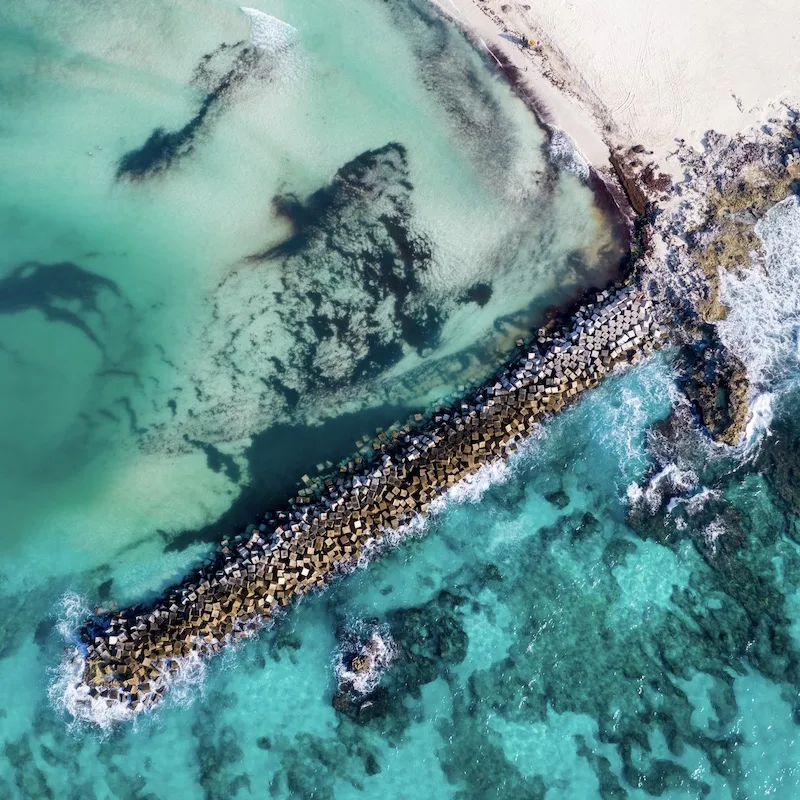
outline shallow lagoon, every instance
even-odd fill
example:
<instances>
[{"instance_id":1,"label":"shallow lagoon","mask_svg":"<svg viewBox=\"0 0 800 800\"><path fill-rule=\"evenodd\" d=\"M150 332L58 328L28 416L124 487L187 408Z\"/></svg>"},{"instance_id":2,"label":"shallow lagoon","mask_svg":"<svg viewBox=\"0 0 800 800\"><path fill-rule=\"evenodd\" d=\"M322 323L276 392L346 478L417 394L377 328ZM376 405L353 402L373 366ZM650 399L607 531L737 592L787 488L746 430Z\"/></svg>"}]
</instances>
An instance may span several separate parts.
<instances>
[{"instance_id":1,"label":"shallow lagoon","mask_svg":"<svg viewBox=\"0 0 800 800\"><path fill-rule=\"evenodd\" d=\"M60 527L58 541L124 558L121 549L151 536L156 549L216 521L237 497L244 506L225 529L283 499L301 476L319 462L347 457L355 440L484 375L551 303L561 303L589 283L604 283L621 256L608 221L578 177L550 165L546 140L525 107L464 39L423 4L350 0L331 11L325 3L270 3L266 15L224 3L72 4L18 0L2 9L3 52L0 231L7 245L0 270L0 350L5 380L1 403L3 505L10 531L5 545L21 554L29 533ZM203 529L177 543L219 538Z\"/></svg>"}]
</instances>

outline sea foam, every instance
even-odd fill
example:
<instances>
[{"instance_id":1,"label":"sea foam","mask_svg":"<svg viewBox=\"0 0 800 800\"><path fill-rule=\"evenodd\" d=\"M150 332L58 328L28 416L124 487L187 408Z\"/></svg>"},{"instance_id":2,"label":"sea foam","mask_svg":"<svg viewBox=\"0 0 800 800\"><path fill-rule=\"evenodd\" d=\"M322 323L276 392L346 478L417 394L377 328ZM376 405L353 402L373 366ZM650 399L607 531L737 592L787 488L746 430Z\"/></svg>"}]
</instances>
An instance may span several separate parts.
<instances>
[{"instance_id":1,"label":"sea foam","mask_svg":"<svg viewBox=\"0 0 800 800\"><path fill-rule=\"evenodd\" d=\"M511 476L519 459L530 447L531 442L541 438L541 434L536 430L515 452L508 460L498 459L485 464L474 473L468 475L436 499L432 501L426 515L417 514L395 529L384 529L375 539L364 546L355 567L366 568L377 556L409 539L422 537L428 532L431 521L453 504L478 503L489 489L508 480Z\"/></svg>"},{"instance_id":2,"label":"sea foam","mask_svg":"<svg viewBox=\"0 0 800 800\"><path fill-rule=\"evenodd\" d=\"M343 642L334 654L333 667L339 687L360 695L369 694L377 687L383 675L397 655L397 648L387 625L367 625L358 621L346 635ZM366 658L367 664L365 669L356 670L353 665L353 658L356 654Z\"/></svg>"},{"instance_id":3,"label":"sea foam","mask_svg":"<svg viewBox=\"0 0 800 800\"><path fill-rule=\"evenodd\" d=\"M297 29L279 19L254 8L241 7L242 11L249 17L251 24L251 31L250 40L254 46L270 54L278 54L290 48L297 42L298 36Z\"/></svg>"},{"instance_id":4,"label":"sea foam","mask_svg":"<svg viewBox=\"0 0 800 800\"><path fill-rule=\"evenodd\" d=\"M563 132L557 129L552 132L549 145L549 156L553 164L574 174L583 181L588 181L590 176L590 169L589 165L577 149L571 139Z\"/></svg>"},{"instance_id":5,"label":"sea foam","mask_svg":"<svg viewBox=\"0 0 800 800\"><path fill-rule=\"evenodd\" d=\"M781 384L798 362L798 345L800 330L800 203L797 197L790 197L774 206L755 226L755 231L763 242L766 256L763 263L756 263L739 271L721 270L720 299L730 309L725 319L717 323L720 340L745 363L750 381L757 386L770 388ZM753 410L763 411L763 406Z\"/></svg>"},{"instance_id":6,"label":"sea foam","mask_svg":"<svg viewBox=\"0 0 800 800\"><path fill-rule=\"evenodd\" d=\"M762 436L769 433L774 414L774 392L760 392L752 399L750 403L744 441L744 448L747 452L760 440Z\"/></svg>"},{"instance_id":7,"label":"sea foam","mask_svg":"<svg viewBox=\"0 0 800 800\"><path fill-rule=\"evenodd\" d=\"M669 463L651 478L644 487L634 482L627 487L627 497L630 507L635 509L640 508L646 509L650 514L655 514L660 508L666 496L677 493L682 494L694 489L697 485L699 480L697 474L691 470L682 469L674 463Z\"/></svg>"}]
</instances>

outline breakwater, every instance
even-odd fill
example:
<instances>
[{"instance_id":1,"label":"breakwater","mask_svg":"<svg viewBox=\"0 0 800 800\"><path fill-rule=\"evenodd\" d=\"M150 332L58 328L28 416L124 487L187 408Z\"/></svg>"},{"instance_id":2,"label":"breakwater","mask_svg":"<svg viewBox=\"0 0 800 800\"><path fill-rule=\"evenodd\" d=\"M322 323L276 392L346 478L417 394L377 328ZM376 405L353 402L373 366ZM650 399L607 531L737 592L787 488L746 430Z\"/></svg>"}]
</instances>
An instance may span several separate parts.
<instances>
[{"instance_id":1,"label":"breakwater","mask_svg":"<svg viewBox=\"0 0 800 800\"><path fill-rule=\"evenodd\" d=\"M656 318L653 300L634 285L597 293L561 326L553 324L539 330L533 343L489 381L448 408L438 408L426 418L418 415L417 424L377 435L370 459L356 458L325 479L321 488L298 495L285 509L249 527L244 534L225 542L211 559L147 608L137 607L94 617L83 627L82 675L76 688L79 704L118 704L135 713L158 703L184 659L192 656L207 657L220 651L226 643L245 637L294 598L324 584L395 530L428 511L432 502L476 469L498 458L507 458L542 418L561 409L584 390L594 386L617 365L636 362L654 350L664 333Z\"/></svg>"}]
</instances>

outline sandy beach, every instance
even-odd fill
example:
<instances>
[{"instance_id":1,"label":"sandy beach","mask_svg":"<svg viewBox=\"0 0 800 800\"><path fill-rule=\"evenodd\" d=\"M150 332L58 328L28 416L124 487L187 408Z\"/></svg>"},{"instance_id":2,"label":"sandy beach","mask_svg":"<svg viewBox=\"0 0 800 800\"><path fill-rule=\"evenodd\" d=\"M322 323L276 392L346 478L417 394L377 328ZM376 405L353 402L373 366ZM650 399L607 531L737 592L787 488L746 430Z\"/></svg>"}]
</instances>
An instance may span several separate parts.
<instances>
[{"instance_id":1,"label":"sandy beach","mask_svg":"<svg viewBox=\"0 0 800 800\"><path fill-rule=\"evenodd\" d=\"M492 52L502 54L523 71L528 86L541 103L551 123L567 133L588 161L599 168L608 162L604 145L641 146L652 152L660 167L670 169L670 156L680 139L698 148L709 129L728 135L764 124L800 97L796 80L800 65L800 35L789 19L788 6L770 0L696 3L684 0L668 3L626 1L577 3L566 0L545 0L532 4L508 0L436 0L441 8L483 41ZM519 46L522 37L535 39L538 48L529 51Z\"/></svg>"},{"instance_id":2,"label":"sandy beach","mask_svg":"<svg viewBox=\"0 0 800 800\"><path fill-rule=\"evenodd\" d=\"M800 97L796 81L800 60L797 28L787 23L785 6L769 1L638 3L628 0L611 3L546 0L533 4L501 0L435 0L439 7L506 70L552 132L554 148L570 150L570 142L618 197L623 189L628 201L618 203L640 218L634 257L675 332L675 342L715 352L720 361L710 385L700 378L692 399L706 428L729 445L740 441L765 394L762 364L771 346L755 357L748 336L757 315L747 297L729 292L739 273L765 274L769 250L757 224L772 206L796 193L800 167L796 108ZM724 386L724 414L713 401L717 385Z\"/></svg>"}]
</instances>

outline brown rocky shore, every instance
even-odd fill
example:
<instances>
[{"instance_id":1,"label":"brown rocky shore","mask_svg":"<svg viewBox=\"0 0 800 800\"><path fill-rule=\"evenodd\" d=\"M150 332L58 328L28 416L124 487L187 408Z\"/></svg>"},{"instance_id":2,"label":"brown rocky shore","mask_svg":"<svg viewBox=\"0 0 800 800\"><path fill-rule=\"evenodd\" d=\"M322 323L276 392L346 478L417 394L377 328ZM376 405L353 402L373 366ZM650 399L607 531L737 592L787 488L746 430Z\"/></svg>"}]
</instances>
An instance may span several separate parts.
<instances>
[{"instance_id":1,"label":"brown rocky shore","mask_svg":"<svg viewBox=\"0 0 800 800\"><path fill-rule=\"evenodd\" d=\"M759 129L729 137L708 131L701 151L679 140L671 157L671 170L680 172L684 179L675 183L666 179L644 148L633 147L617 156L630 178L649 197L642 237L647 249L639 263L643 281L661 308L668 310L671 338L681 348L678 363L678 381L705 429L718 441L734 447L743 439L753 393L762 390L739 354L722 342L718 325L729 313L721 293L722 278L728 273L765 269L765 252L755 226L775 204L800 190L800 114L790 111Z\"/></svg>"}]
</instances>

